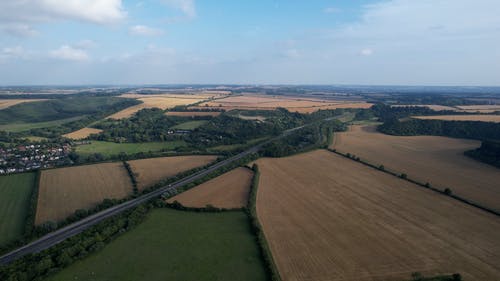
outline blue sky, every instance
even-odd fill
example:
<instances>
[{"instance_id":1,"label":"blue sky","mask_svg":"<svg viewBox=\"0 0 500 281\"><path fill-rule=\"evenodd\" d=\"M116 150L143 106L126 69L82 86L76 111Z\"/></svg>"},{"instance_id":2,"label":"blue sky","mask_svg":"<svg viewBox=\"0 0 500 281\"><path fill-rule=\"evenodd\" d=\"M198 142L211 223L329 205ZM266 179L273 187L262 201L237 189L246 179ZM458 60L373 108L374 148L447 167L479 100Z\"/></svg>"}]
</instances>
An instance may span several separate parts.
<instances>
[{"instance_id":1,"label":"blue sky","mask_svg":"<svg viewBox=\"0 0 500 281\"><path fill-rule=\"evenodd\" d=\"M61 84L167 84L171 83L308 84L463 85L500 85L500 0L370 0L335 1L329 0L302 1L294 0L144 0L10 0L0 2L0 85Z\"/></svg>"}]
</instances>

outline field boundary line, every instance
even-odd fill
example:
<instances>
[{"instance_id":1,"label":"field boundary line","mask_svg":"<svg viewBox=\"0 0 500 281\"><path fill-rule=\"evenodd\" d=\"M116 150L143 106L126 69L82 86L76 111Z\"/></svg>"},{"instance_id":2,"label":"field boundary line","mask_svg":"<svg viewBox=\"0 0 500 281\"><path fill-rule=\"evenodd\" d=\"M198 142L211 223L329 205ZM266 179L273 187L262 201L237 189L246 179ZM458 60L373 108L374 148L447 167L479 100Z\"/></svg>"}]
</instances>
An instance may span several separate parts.
<instances>
[{"instance_id":1,"label":"field boundary line","mask_svg":"<svg viewBox=\"0 0 500 281\"><path fill-rule=\"evenodd\" d=\"M387 170L381 165L377 167L377 166L359 158L352 154L348 153L343 153L335 149L328 148L327 150L338 155L342 156L351 160L385 173L396 177L414 184L420 187L454 199L458 201L486 212L492 214L496 216L500 216L500 212L494 210L476 203L464 198L457 195L452 194L451 191L447 192L448 188L444 190L432 187L430 183L423 183L413 179L408 178L406 174L399 174L395 172Z\"/></svg>"}]
</instances>

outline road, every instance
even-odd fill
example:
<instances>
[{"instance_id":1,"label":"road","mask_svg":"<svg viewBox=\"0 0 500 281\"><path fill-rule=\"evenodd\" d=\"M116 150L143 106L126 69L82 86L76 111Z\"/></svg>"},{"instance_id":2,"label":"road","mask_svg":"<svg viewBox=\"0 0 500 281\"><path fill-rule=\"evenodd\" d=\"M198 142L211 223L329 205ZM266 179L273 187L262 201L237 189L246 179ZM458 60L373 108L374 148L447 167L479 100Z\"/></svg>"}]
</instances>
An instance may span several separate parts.
<instances>
[{"instance_id":1,"label":"road","mask_svg":"<svg viewBox=\"0 0 500 281\"><path fill-rule=\"evenodd\" d=\"M312 124L309 124L284 131L281 135L254 146L245 151L222 161L216 163L207 168L171 184L160 188L141 196L104 210L48 234L30 243L0 257L0 265L4 265L28 254L36 253L49 248L71 237L80 233L94 225L108 218L155 198L172 189L177 189L185 185L193 182L209 174L222 167L230 164L250 154L258 152L263 145L288 135L293 132L303 128Z\"/></svg>"}]
</instances>

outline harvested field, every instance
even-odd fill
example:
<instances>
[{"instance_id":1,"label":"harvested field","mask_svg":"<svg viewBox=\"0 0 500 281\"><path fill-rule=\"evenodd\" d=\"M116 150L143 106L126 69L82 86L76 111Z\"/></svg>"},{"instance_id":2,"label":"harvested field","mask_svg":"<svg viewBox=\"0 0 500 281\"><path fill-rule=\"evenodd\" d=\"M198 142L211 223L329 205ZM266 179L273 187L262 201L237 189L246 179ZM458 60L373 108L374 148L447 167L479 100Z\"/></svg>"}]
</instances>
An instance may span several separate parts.
<instances>
[{"instance_id":1,"label":"harvested field","mask_svg":"<svg viewBox=\"0 0 500 281\"><path fill-rule=\"evenodd\" d=\"M413 116L412 118L420 119L433 120L438 120L459 121L475 121L492 122L499 123L500 121L500 115L439 115L435 116Z\"/></svg>"},{"instance_id":2,"label":"harvested field","mask_svg":"<svg viewBox=\"0 0 500 281\"><path fill-rule=\"evenodd\" d=\"M45 170L41 174L39 195L37 209L36 219L35 223L39 224L49 221L60 221L72 214L78 209L88 209L93 207L100 203L105 199L120 199L125 197L132 193L133 189L129 175L121 162L116 162L55 169Z\"/></svg>"},{"instance_id":3,"label":"harvested field","mask_svg":"<svg viewBox=\"0 0 500 281\"><path fill-rule=\"evenodd\" d=\"M464 156L464 151L474 149L480 146L480 141L431 136L392 136L379 133L375 131L375 127L352 126L349 132L335 134L334 143L334 148L341 152L354 154L364 160L377 165L384 165L385 169L401 173L405 173L411 178L424 183L428 182L434 187L441 189L450 188L455 194L496 210L500 212L500 190L498 186L500 175L499 169Z\"/></svg>"},{"instance_id":4,"label":"harvested field","mask_svg":"<svg viewBox=\"0 0 500 281\"><path fill-rule=\"evenodd\" d=\"M248 95L233 96L203 103L194 108L204 108L209 107L227 110L227 111L235 109L242 110L273 110L279 107L287 108L291 112L310 113L322 109L349 108L369 108L372 104L361 102L326 100L315 98L304 98L288 96L272 96L266 95L246 94Z\"/></svg>"},{"instance_id":5,"label":"harvested field","mask_svg":"<svg viewBox=\"0 0 500 281\"><path fill-rule=\"evenodd\" d=\"M77 140L83 139L88 137L92 134L98 134L103 131L101 129L89 128L83 128L81 129L64 135L62 136L70 139Z\"/></svg>"},{"instance_id":6,"label":"harvested field","mask_svg":"<svg viewBox=\"0 0 500 281\"><path fill-rule=\"evenodd\" d=\"M481 112L485 113L497 111L500 111L500 105L496 104L498 105L477 105L461 106L457 106L459 109L470 112Z\"/></svg>"},{"instance_id":7,"label":"harvested field","mask_svg":"<svg viewBox=\"0 0 500 281\"><path fill-rule=\"evenodd\" d=\"M167 200L167 202L172 203L176 201L180 202L183 206L201 208L209 204L216 207L229 209L236 208L241 208L247 206L248 197L253 176L253 172L247 168L240 167L193 188L174 197Z\"/></svg>"},{"instance_id":8,"label":"harvested field","mask_svg":"<svg viewBox=\"0 0 500 281\"><path fill-rule=\"evenodd\" d=\"M465 280L500 281L500 218L447 197L425 189L325 150L319 150L286 158L262 159L257 160L261 172L257 203L257 212L266 237L283 280L397 281L409 280L411 273L417 271L429 276L459 272Z\"/></svg>"},{"instance_id":9,"label":"harvested field","mask_svg":"<svg viewBox=\"0 0 500 281\"><path fill-rule=\"evenodd\" d=\"M196 111L178 112L174 111L171 111L164 113L168 116L190 117L203 116L210 116L215 117L221 114L223 112L208 112Z\"/></svg>"},{"instance_id":10,"label":"harvested field","mask_svg":"<svg viewBox=\"0 0 500 281\"><path fill-rule=\"evenodd\" d=\"M419 107L427 107L433 110L438 111L450 110L451 111L459 111L457 107L446 106L440 105L413 105L409 104L411 105L391 105L391 107L414 107L412 106Z\"/></svg>"},{"instance_id":11,"label":"harvested field","mask_svg":"<svg viewBox=\"0 0 500 281\"><path fill-rule=\"evenodd\" d=\"M3 109L22 103L31 102L44 101L44 99L0 99L0 110Z\"/></svg>"},{"instance_id":12,"label":"harvested field","mask_svg":"<svg viewBox=\"0 0 500 281\"><path fill-rule=\"evenodd\" d=\"M219 94L194 94L196 95L188 94L183 95L181 94L169 94L151 95L129 94L126 94L119 96L125 98L133 98L139 100L144 103L127 108L108 117L109 118L117 119L128 118L134 114L138 111L145 108L159 108L164 110L170 108L180 105L188 105L212 98L217 97Z\"/></svg>"},{"instance_id":13,"label":"harvested field","mask_svg":"<svg viewBox=\"0 0 500 281\"><path fill-rule=\"evenodd\" d=\"M138 189L142 190L163 180L189 170L206 165L216 160L217 156L207 155L209 156L188 156L166 157L145 159L129 161L130 166L136 175L138 183Z\"/></svg>"}]
</instances>

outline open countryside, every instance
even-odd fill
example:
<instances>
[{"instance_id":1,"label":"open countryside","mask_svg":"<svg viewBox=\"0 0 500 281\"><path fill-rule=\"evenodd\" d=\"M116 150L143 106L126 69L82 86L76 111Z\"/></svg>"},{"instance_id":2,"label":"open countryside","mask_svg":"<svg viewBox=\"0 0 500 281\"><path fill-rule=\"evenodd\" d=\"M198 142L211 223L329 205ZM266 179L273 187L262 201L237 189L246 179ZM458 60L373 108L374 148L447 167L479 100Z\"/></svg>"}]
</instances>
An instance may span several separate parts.
<instances>
[{"instance_id":1,"label":"open countryside","mask_svg":"<svg viewBox=\"0 0 500 281\"><path fill-rule=\"evenodd\" d=\"M73 214L76 210L83 209L90 209L100 203L105 199L121 199L126 197L132 193L133 189L131 180L125 168L121 162L116 162L65 168L46 170L42 172L40 180L39 193L35 224L38 225L49 221L56 222L60 221Z\"/></svg>"},{"instance_id":2,"label":"open countryside","mask_svg":"<svg viewBox=\"0 0 500 281\"><path fill-rule=\"evenodd\" d=\"M159 209L151 212L143 223L135 229L113 241L105 248L97 254L74 264L46 280L53 281L82 280L146 280L153 281L176 280L194 281L205 280L236 281L262 281L266 280L265 270L250 230L248 219L243 212L211 213L200 213L188 212L165 209Z\"/></svg>"},{"instance_id":3,"label":"open countryside","mask_svg":"<svg viewBox=\"0 0 500 281\"><path fill-rule=\"evenodd\" d=\"M494 122L499 123L500 121L500 115L441 115L437 116L414 116L413 118L421 119L440 120L461 121L477 121L490 122Z\"/></svg>"},{"instance_id":4,"label":"open countryside","mask_svg":"<svg viewBox=\"0 0 500 281\"><path fill-rule=\"evenodd\" d=\"M497 233L500 229L500 221L495 216L361 164L328 151L321 150L279 159L261 159L256 162L261 173L257 201L257 211L267 239L283 280L350 280L354 281L375 280L404 280L416 270L429 276L459 272L465 280L494 281L500 279L500 246Z\"/></svg>"},{"instance_id":5,"label":"open countryside","mask_svg":"<svg viewBox=\"0 0 500 281\"><path fill-rule=\"evenodd\" d=\"M203 208L209 205L219 208L232 209L245 207L248 201L248 197L253 176L253 172L249 168L240 167L193 188L186 191L167 200L167 202L172 203L176 201L187 207Z\"/></svg>"},{"instance_id":6,"label":"open countryside","mask_svg":"<svg viewBox=\"0 0 500 281\"><path fill-rule=\"evenodd\" d=\"M75 140L85 139L86 138L92 134L97 134L101 132L102 132L102 130L93 128L85 128L63 135L63 137L64 137Z\"/></svg>"},{"instance_id":7,"label":"open countryside","mask_svg":"<svg viewBox=\"0 0 500 281\"><path fill-rule=\"evenodd\" d=\"M465 151L480 147L480 141L432 136L391 136L376 132L374 127L366 126L352 126L349 131L335 134L333 148L345 154L349 153L378 166L382 165L388 170L406 174L410 178L443 190L449 188L453 193L496 210L500 210L500 190L497 183L500 182L500 173L497 168L477 161L464 155Z\"/></svg>"}]
</instances>

